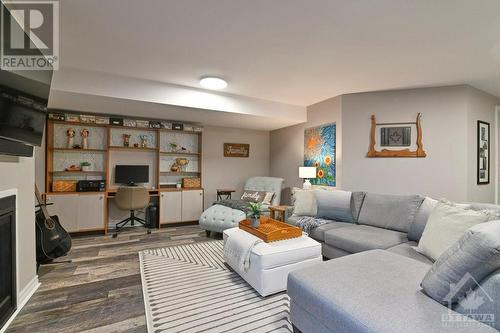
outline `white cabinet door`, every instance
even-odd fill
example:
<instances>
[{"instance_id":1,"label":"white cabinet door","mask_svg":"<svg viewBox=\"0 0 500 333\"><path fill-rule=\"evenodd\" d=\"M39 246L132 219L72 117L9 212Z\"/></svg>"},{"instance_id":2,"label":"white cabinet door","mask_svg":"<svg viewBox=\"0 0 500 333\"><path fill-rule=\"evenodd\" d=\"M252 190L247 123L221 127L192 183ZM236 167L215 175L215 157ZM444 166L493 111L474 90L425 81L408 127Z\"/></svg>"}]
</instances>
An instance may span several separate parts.
<instances>
[{"instance_id":1,"label":"white cabinet door","mask_svg":"<svg viewBox=\"0 0 500 333\"><path fill-rule=\"evenodd\" d=\"M203 190L192 190L190 191L182 191L182 220L186 222L189 221L198 221L202 213L203 209Z\"/></svg>"},{"instance_id":2,"label":"white cabinet door","mask_svg":"<svg viewBox=\"0 0 500 333\"><path fill-rule=\"evenodd\" d=\"M66 194L62 195L47 195L47 203L52 203L54 204L47 207L50 215L57 215L59 218L61 224L66 231L71 232L78 231L78 223L77 221L78 217L77 213L78 209L78 194Z\"/></svg>"},{"instance_id":3,"label":"white cabinet door","mask_svg":"<svg viewBox=\"0 0 500 333\"><path fill-rule=\"evenodd\" d=\"M80 194L78 199L77 224L79 230L100 229L104 229L104 207L105 201L104 194Z\"/></svg>"},{"instance_id":4,"label":"white cabinet door","mask_svg":"<svg viewBox=\"0 0 500 333\"><path fill-rule=\"evenodd\" d=\"M172 192L161 192L160 197L160 223L173 223L182 221L182 192L178 191L174 191Z\"/></svg>"}]
</instances>

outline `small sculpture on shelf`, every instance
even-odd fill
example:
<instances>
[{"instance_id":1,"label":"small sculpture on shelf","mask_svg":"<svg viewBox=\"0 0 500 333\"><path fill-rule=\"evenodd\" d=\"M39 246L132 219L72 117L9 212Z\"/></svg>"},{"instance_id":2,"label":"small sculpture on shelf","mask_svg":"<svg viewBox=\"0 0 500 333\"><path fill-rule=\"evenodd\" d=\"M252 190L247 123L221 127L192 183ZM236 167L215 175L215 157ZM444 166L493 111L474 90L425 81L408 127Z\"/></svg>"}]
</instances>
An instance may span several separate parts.
<instances>
[{"instance_id":1,"label":"small sculpture on shelf","mask_svg":"<svg viewBox=\"0 0 500 333\"><path fill-rule=\"evenodd\" d=\"M66 132L68 137L68 141L67 148L73 148L74 144L74 138L76 133L75 129L71 128L68 128Z\"/></svg>"},{"instance_id":2,"label":"small sculpture on shelf","mask_svg":"<svg viewBox=\"0 0 500 333\"><path fill-rule=\"evenodd\" d=\"M148 146L148 137L145 135L140 135L139 137L141 141L141 147L143 148L147 148Z\"/></svg>"},{"instance_id":3,"label":"small sculpture on shelf","mask_svg":"<svg viewBox=\"0 0 500 333\"><path fill-rule=\"evenodd\" d=\"M123 146L125 147L129 147L130 145L130 139L131 135L129 134L124 134L122 135L123 139Z\"/></svg>"},{"instance_id":4,"label":"small sculpture on shelf","mask_svg":"<svg viewBox=\"0 0 500 333\"><path fill-rule=\"evenodd\" d=\"M84 128L85 129L82 129L80 133L82 138L82 148L84 149L88 149L88 138L90 133L88 129Z\"/></svg>"},{"instance_id":5,"label":"small sculpture on shelf","mask_svg":"<svg viewBox=\"0 0 500 333\"><path fill-rule=\"evenodd\" d=\"M171 170L173 172L182 172L184 171L186 166L189 164L189 160L185 158L177 158L173 164L172 163Z\"/></svg>"}]
</instances>

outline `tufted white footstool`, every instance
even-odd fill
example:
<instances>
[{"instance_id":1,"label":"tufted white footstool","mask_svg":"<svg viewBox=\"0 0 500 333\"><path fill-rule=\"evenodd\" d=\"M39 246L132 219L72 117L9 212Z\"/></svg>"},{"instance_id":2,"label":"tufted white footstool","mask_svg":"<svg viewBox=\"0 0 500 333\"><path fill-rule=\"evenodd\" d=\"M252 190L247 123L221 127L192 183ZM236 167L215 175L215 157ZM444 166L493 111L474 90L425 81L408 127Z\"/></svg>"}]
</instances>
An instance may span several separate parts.
<instances>
[{"instance_id":1,"label":"tufted white footstool","mask_svg":"<svg viewBox=\"0 0 500 333\"><path fill-rule=\"evenodd\" d=\"M245 219L246 215L243 211L235 209L220 205L213 205L204 211L201 216L199 222L201 228L208 231L223 232L224 230L238 226L239 222Z\"/></svg>"},{"instance_id":2,"label":"tufted white footstool","mask_svg":"<svg viewBox=\"0 0 500 333\"><path fill-rule=\"evenodd\" d=\"M262 242L256 245L252 250L250 256L250 267L248 271L242 271L237 267L231 267L237 273L261 295L266 296L286 290L288 274L294 270L304 268L322 262L321 244L306 235L301 237L267 243ZM224 241L240 228L227 229L223 233Z\"/></svg>"}]
</instances>

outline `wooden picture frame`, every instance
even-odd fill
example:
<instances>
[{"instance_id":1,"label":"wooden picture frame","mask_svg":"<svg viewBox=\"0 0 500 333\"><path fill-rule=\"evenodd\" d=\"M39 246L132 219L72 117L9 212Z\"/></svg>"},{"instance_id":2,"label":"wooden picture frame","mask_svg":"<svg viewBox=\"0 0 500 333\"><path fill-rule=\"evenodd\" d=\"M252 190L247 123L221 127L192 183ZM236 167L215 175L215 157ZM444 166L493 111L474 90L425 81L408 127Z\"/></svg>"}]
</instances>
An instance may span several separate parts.
<instances>
[{"instance_id":1,"label":"wooden picture frame","mask_svg":"<svg viewBox=\"0 0 500 333\"><path fill-rule=\"evenodd\" d=\"M490 123L478 120L477 123L477 185L485 185L490 183Z\"/></svg>"},{"instance_id":2,"label":"wooden picture frame","mask_svg":"<svg viewBox=\"0 0 500 333\"><path fill-rule=\"evenodd\" d=\"M249 144L235 143L224 143L224 148L223 146L224 153L224 157L239 157L248 158L249 156L249 150L250 146Z\"/></svg>"},{"instance_id":3,"label":"wooden picture frame","mask_svg":"<svg viewBox=\"0 0 500 333\"><path fill-rule=\"evenodd\" d=\"M418 113L415 122L397 123L377 123L375 115L371 116L370 146L366 157L394 157L417 158L422 158L427 156L424 150L423 145L422 132L421 117L421 113ZM417 149L413 151L409 149L391 150L393 149L383 149L379 151L375 149L376 143L376 130L377 126L384 125L407 125L412 124L416 126L417 134L416 143Z\"/></svg>"}]
</instances>

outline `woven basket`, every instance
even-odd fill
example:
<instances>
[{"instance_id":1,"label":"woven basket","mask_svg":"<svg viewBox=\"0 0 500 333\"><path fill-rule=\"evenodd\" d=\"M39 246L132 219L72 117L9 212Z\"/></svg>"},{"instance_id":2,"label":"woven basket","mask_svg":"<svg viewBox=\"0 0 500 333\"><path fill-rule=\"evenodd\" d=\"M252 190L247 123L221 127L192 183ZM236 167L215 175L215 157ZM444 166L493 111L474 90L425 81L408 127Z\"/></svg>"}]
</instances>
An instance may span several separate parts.
<instances>
[{"instance_id":1,"label":"woven basket","mask_svg":"<svg viewBox=\"0 0 500 333\"><path fill-rule=\"evenodd\" d=\"M190 178L183 178L182 183L183 181L183 187L186 188L200 188L201 186L201 180L200 178L192 177Z\"/></svg>"},{"instance_id":2,"label":"woven basket","mask_svg":"<svg viewBox=\"0 0 500 333\"><path fill-rule=\"evenodd\" d=\"M59 180L57 181L53 181L52 187L52 191L55 192L75 192L77 183L76 181L67 181Z\"/></svg>"}]
</instances>

